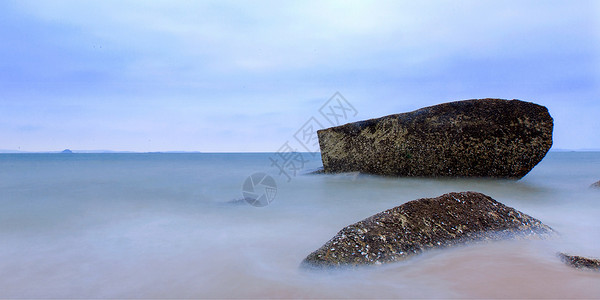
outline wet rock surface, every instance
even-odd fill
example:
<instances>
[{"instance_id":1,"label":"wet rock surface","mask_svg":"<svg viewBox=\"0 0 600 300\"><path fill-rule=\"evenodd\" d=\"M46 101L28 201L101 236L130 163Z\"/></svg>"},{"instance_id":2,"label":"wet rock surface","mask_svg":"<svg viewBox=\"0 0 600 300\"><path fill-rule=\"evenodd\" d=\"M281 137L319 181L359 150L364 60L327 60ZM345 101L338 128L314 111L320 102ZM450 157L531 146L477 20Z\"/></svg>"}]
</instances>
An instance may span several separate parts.
<instances>
[{"instance_id":1,"label":"wet rock surface","mask_svg":"<svg viewBox=\"0 0 600 300\"><path fill-rule=\"evenodd\" d=\"M558 255L561 260L568 265L575 268L580 269L586 269L591 270L600 271L600 259L594 259L577 256L568 255L563 253L559 253Z\"/></svg>"},{"instance_id":2,"label":"wet rock surface","mask_svg":"<svg viewBox=\"0 0 600 300\"><path fill-rule=\"evenodd\" d=\"M476 192L447 193L435 198L425 198L412 201L374 215L344 228L320 248L308 255L302 263L303 267L336 267L378 264L400 261L429 249L446 247L474 241L536 236L545 237L554 232L551 228L534 218L496 201L490 197Z\"/></svg>"},{"instance_id":3,"label":"wet rock surface","mask_svg":"<svg viewBox=\"0 0 600 300\"><path fill-rule=\"evenodd\" d=\"M318 131L318 135L324 169L325 173L349 172L358 171L371 174L394 176L412 176L435 177L443 176L460 177L485 177L522 178L538 163L542 160L552 145L553 120L546 107L518 100L486 99L475 99L446 103L420 109L412 112L396 114L325 129Z\"/></svg>"},{"instance_id":4,"label":"wet rock surface","mask_svg":"<svg viewBox=\"0 0 600 300\"><path fill-rule=\"evenodd\" d=\"M600 188L600 181L598 181L594 183L589 187L594 188Z\"/></svg>"}]
</instances>

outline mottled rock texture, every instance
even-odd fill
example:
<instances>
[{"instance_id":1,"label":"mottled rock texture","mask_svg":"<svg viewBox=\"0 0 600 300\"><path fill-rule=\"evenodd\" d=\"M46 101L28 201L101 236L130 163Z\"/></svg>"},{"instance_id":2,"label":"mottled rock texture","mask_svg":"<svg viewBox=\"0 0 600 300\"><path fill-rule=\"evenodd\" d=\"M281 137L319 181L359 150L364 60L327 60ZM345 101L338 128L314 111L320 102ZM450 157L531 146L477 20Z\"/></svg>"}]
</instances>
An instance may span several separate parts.
<instances>
[{"instance_id":1,"label":"mottled rock texture","mask_svg":"<svg viewBox=\"0 0 600 300\"><path fill-rule=\"evenodd\" d=\"M589 187L594 188L600 188L600 181L594 183Z\"/></svg>"},{"instance_id":2,"label":"mottled rock texture","mask_svg":"<svg viewBox=\"0 0 600 300\"><path fill-rule=\"evenodd\" d=\"M534 236L545 237L554 231L536 219L496 201L490 197L476 192L447 193L436 198L425 198L412 201L374 215L344 228L320 248L306 257L302 264L306 267L335 267L377 264L400 261L429 249L446 247L473 241L503 239L508 238Z\"/></svg>"},{"instance_id":3,"label":"mottled rock texture","mask_svg":"<svg viewBox=\"0 0 600 300\"><path fill-rule=\"evenodd\" d=\"M542 160L552 145L553 120L546 107L518 100L486 99L478 99L446 103L424 108L411 112L386 116L380 118L351 123L318 131L319 144L325 173L349 172L356 171L379 175L436 177L440 176L522 178L538 163Z\"/></svg>"},{"instance_id":4,"label":"mottled rock texture","mask_svg":"<svg viewBox=\"0 0 600 300\"><path fill-rule=\"evenodd\" d=\"M579 256L573 256L562 253L559 253L559 256L563 262L572 267L579 269L587 269L591 270L600 271L600 259L595 259L587 258Z\"/></svg>"}]
</instances>

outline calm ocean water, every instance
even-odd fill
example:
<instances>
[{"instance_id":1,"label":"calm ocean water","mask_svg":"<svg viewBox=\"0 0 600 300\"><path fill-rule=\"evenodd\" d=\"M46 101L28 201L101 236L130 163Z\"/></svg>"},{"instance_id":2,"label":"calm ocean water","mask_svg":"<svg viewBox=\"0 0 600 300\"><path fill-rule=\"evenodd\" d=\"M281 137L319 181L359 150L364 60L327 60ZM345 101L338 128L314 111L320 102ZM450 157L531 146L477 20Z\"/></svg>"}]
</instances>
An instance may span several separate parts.
<instances>
[{"instance_id":1,"label":"calm ocean water","mask_svg":"<svg viewBox=\"0 0 600 300\"><path fill-rule=\"evenodd\" d=\"M588 187L600 178L600 152L552 152L521 181L481 179L425 179L340 175L296 175L289 180L278 172L269 159L273 154L0 154L0 298L385 298L482 298L600 298L600 273L569 269L554 256L557 251L600 258L600 190ZM541 220L561 233L552 240L504 241L433 251L403 262L377 267L332 273L307 271L297 268L302 259L329 239L341 228L378 212L418 198L439 196L449 191L479 191ZM261 208L233 201L242 198L242 183L250 174L261 171L271 174L278 184L274 203ZM307 171L321 166L320 157L305 153Z\"/></svg>"}]
</instances>

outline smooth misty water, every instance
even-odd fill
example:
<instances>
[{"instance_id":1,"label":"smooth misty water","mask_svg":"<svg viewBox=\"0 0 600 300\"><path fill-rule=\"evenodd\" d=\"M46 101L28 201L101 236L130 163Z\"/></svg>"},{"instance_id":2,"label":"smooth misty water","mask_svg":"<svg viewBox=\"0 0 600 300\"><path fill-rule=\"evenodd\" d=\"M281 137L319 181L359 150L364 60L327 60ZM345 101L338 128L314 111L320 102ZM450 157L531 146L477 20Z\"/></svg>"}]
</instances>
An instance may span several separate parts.
<instances>
[{"instance_id":1,"label":"smooth misty water","mask_svg":"<svg viewBox=\"0 0 600 300\"><path fill-rule=\"evenodd\" d=\"M268 154L0 154L0 298L108 298L207 298L293 298L304 297L327 298L456 297L515 298L600 298L600 273L570 269L554 257L557 251L600 257L600 190L591 189L588 185L600 179L600 153L551 153L521 181L472 179L443 179L385 178L370 176L299 175L288 182L271 165ZM449 191L479 191L541 220L562 234L553 240L504 241L432 251L404 262L377 267L331 273L306 271L298 268L302 259L329 239L341 228L375 213L417 198L438 196ZM226 202L241 198L241 185L246 177L257 171L270 172L278 182L276 202L262 208ZM321 166L317 156L306 165L308 169Z\"/></svg>"}]
</instances>

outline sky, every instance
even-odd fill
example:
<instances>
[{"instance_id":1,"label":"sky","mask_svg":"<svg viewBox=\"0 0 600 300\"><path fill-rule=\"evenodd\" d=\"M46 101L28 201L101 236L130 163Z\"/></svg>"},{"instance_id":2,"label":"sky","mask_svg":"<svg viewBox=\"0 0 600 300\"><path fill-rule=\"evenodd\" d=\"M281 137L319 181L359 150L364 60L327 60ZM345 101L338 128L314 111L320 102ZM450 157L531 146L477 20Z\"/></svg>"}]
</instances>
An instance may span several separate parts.
<instances>
[{"instance_id":1,"label":"sky","mask_svg":"<svg viewBox=\"0 0 600 300\"><path fill-rule=\"evenodd\" d=\"M483 98L521 99L546 106L555 120L553 149L600 149L600 1L234 1L78 1L0 1L0 149L31 151L79 150L232 152L243 151L275 152L286 144L302 150L294 136L311 119L314 126L331 127L319 111L338 92L355 110L344 119L344 123L414 110L423 107L456 100Z\"/></svg>"}]
</instances>

